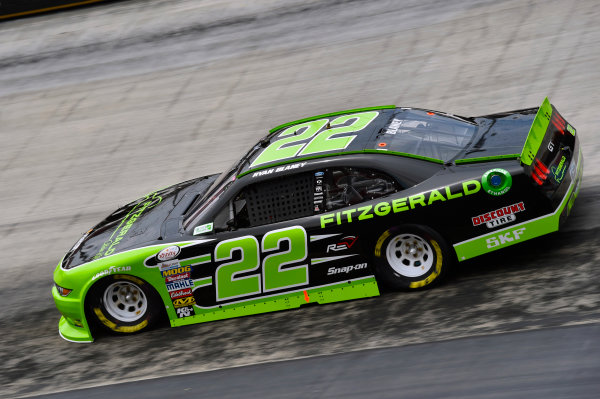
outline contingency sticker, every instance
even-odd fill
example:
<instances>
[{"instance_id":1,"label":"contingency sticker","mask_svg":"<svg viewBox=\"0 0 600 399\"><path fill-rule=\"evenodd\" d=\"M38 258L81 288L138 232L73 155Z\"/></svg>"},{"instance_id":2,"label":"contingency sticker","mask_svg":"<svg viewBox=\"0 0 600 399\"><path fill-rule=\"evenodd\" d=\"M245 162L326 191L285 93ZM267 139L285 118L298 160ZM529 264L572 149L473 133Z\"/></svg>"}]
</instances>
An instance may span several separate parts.
<instances>
[{"instance_id":1,"label":"contingency sticker","mask_svg":"<svg viewBox=\"0 0 600 399\"><path fill-rule=\"evenodd\" d=\"M213 222L195 227L193 234L194 235L198 235L211 232L213 231Z\"/></svg>"}]
</instances>

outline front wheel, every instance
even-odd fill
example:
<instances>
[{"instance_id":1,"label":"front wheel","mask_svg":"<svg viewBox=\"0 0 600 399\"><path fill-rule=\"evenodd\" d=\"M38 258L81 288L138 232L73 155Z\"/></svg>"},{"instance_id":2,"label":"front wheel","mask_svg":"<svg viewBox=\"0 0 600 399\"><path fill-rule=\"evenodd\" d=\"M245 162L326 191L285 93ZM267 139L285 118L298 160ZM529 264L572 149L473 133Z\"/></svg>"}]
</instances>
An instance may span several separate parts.
<instances>
[{"instance_id":1,"label":"front wheel","mask_svg":"<svg viewBox=\"0 0 600 399\"><path fill-rule=\"evenodd\" d=\"M375 247L375 264L378 275L384 283L394 289L407 290L416 289L432 285L441 281L447 273L451 263L450 253L447 245L441 236L433 230L425 226L415 225L405 225L388 229L379 238Z\"/></svg>"},{"instance_id":2,"label":"front wheel","mask_svg":"<svg viewBox=\"0 0 600 399\"><path fill-rule=\"evenodd\" d=\"M128 275L112 275L100 281L90 292L90 311L100 325L111 332L122 334L132 333L148 329L158 320L160 314L158 305L160 304L158 296L151 286L146 282L136 277Z\"/></svg>"}]
</instances>

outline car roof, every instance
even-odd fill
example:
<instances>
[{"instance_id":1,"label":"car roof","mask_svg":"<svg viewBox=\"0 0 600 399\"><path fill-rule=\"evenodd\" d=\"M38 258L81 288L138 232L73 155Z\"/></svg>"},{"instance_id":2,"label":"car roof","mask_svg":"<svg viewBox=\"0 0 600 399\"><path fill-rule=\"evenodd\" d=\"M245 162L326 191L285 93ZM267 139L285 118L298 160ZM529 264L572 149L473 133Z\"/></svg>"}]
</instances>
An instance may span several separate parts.
<instances>
[{"instance_id":1,"label":"car roof","mask_svg":"<svg viewBox=\"0 0 600 399\"><path fill-rule=\"evenodd\" d=\"M449 121L466 126L473 125L473 131L477 128L473 122L453 115L419 108L397 107L392 105L354 109L319 115L290 122L275 127L243 157L237 167L237 178L254 172L278 166L321 158L363 153L414 158L442 165L453 156L440 152L441 145L435 142L427 144L431 148L427 153L417 147L423 147L417 143L413 146L407 146L402 134L389 134L391 129L400 123L414 120L396 119L410 113L410 118L418 118L427 125L431 122ZM419 127L418 129L428 136L435 132ZM343 148L332 146L333 141L342 142ZM325 139L318 140L314 138L324 135ZM321 147L314 145L313 141L318 142ZM311 142L312 150L306 151L309 146Z\"/></svg>"}]
</instances>

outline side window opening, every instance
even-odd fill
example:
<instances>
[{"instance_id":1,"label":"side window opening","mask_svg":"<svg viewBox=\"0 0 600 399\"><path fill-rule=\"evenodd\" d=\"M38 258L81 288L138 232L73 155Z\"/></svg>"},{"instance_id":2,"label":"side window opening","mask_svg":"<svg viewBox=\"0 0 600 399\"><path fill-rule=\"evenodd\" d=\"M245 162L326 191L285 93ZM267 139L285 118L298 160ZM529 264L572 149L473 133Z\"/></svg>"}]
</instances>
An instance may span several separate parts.
<instances>
[{"instance_id":1,"label":"side window opening","mask_svg":"<svg viewBox=\"0 0 600 399\"><path fill-rule=\"evenodd\" d=\"M235 196L232 201L215 216L215 227L217 231L229 230L239 228L251 227L274 223L312 215L315 213L313 202L313 173L307 173L281 177L248 186Z\"/></svg>"},{"instance_id":2,"label":"side window opening","mask_svg":"<svg viewBox=\"0 0 600 399\"><path fill-rule=\"evenodd\" d=\"M247 210L249 222L251 226L255 226L283 221L312 215L314 213L312 203L313 180L311 174L303 173L303 174L288 176L267 181L257 184L249 186L244 193L246 200Z\"/></svg>"},{"instance_id":3,"label":"side window opening","mask_svg":"<svg viewBox=\"0 0 600 399\"><path fill-rule=\"evenodd\" d=\"M339 167L285 176L249 185L240 192L224 207L215 216L214 225L216 231L223 231L258 226L305 217L367 201L391 194L400 190L400 185L392 178L384 173L370 169L346 167Z\"/></svg>"},{"instance_id":4,"label":"side window opening","mask_svg":"<svg viewBox=\"0 0 600 399\"><path fill-rule=\"evenodd\" d=\"M370 200L391 194L400 190L398 183L393 179L385 174L380 172L368 169L346 167L348 168L335 168L328 171L325 187L325 199L326 197L325 209L328 211Z\"/></svg>"}]
</instances>

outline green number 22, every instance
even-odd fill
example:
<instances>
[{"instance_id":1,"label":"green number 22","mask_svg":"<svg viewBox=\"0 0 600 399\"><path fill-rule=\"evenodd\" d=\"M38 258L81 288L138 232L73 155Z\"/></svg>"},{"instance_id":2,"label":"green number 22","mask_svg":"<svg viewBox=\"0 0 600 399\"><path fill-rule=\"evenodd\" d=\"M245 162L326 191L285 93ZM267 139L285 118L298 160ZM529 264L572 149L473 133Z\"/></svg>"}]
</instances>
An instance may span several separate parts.
<instances>
[{"instance_id":1,"label":"green number 22","mask_svg":"<svg viewBox=\"0 0 600 399\"><path fill-rule=\"evenodd\" d=\"M249 272L256 271L260 266L260 257L258 241L254 236L245 236L220 242L215 248L215 262L232 260L234 250L241 250L241 259L219 265L216 270L215 279L217 301L227 300L239 297L243 297L264 292L308 284L308 264L302 264L295 266L282 267L304 261L308 256L307 243L307 234L304 228L297 226L271 231L263 236L261 249L263 254L266 254L262 262L262 273L248 274ZM288 241L288 249L284 251L279 251L283 241ZM240 274L244 274L243 278Z\"/></svg>"},{"instance_id":2,"label":"green number 22","mask_svg":"<svg viewBox=\"0 0 600 399\"><path fill-rule=\"evenodd\" d=\"M366 127L380 114L376 111L370 111L355 114L343 115L332 120L322 119L303 123L289 127L278 135L278 139L270 144L251 164L251 168L261 164L270 163L297 156L307 156L330 151L339 151L347 148L357 135L343 135L341 134L358 132ZM321 130L329 121L330 129ZM350 125L342 125L353 119L355 119ZM313 139L303 143L297 143L309 139Z\"/></svg>"}]
</instances>

